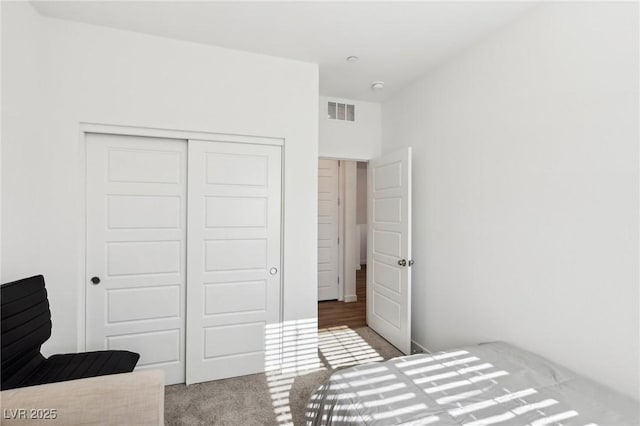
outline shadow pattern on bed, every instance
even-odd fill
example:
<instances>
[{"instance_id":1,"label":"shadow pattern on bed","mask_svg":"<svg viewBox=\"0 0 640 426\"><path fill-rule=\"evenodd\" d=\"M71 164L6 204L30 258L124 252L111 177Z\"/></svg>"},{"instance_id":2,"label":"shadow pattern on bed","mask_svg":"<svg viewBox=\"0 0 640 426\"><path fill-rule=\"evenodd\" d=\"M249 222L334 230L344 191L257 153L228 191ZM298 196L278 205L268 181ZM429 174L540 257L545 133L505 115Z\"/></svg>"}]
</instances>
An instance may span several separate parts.
<instances>
[{"instance_id":1,"label":"shadow pattern on bed","mask_svg":"<svg viewBox=\"0 0 640 426\"><path fill-rule=\"evenodd\" d=\"M637 403L538 356L507 344L498 342L463 348L458 350L396 358L380 363L361 365L338 371L311 395L305 416L306 425L461 425L474 426L499 424L513 425L616 426L639 424Z\"/></svg>"}]
</instances>

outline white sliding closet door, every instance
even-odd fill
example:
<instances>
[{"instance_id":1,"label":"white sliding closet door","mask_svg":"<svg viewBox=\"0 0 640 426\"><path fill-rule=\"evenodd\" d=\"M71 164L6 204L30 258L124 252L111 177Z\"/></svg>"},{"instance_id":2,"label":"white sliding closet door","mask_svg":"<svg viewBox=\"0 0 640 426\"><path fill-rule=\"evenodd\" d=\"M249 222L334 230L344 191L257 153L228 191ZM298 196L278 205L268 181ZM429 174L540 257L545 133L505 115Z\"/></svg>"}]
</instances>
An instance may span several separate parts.
<instances>
[{"instance_id":1,"label":"white sliding closet door","mask_svg":"<svg viewBox=\"0 0 640 426\"><path fill-rule=\"evenodd\" d=\"M198 141L189 140L188 193L188 280L187 303L187 359L186 384L261 372L279 364L280 353L281 213L281 147L277 146Z\"/></svg>"},{"instance_id":2,"label":"white sliding closet door","mask_svg":"<svg viewBox=\"0 0 640 426\"><path fill-rule=\"evenodd\" d=\"M86 350L122 349L141 353L137 369L164 369L166 384L184 382L185 358L184 344L186 255L186 189L187 144L185 140L179 140L100 134L87 134L87 225L86 284Z\"/></svg>"}]
</instances>

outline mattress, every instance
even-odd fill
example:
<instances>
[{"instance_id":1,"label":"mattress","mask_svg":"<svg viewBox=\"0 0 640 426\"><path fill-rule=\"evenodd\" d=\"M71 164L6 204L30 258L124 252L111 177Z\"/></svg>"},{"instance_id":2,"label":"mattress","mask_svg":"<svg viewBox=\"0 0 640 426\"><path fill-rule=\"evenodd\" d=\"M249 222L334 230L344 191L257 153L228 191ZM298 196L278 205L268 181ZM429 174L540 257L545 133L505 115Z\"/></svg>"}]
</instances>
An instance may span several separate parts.
<instances>
[{"instance_id":1,"label":"mattress","mask_svg":"<svg viewBox=\"0 0 640 426\"><path fill-rule=\"evenodd\" d=\"M623 426L640 424L638 402L595 383L541 357L505 343L488 343L451 351L394 358L385 362L361 365L337 371L310 396L305 417L307 425L465 425L469 426L490 425L506 425Z\"/></svg>"}]
</instances>

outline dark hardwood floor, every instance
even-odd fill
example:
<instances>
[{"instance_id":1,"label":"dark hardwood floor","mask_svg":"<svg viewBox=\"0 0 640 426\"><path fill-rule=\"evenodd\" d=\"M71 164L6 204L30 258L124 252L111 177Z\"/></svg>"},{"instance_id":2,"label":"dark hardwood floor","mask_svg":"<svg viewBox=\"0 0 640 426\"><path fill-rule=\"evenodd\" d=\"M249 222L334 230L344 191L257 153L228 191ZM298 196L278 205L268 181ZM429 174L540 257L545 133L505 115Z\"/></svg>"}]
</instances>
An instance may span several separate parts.
<instances>
[{"instance_id":1,"label":"dark hardwood floor","mask_svg":"<svg viewBox=\"0 0 640 426\"><path fill-rule=\"evenodd\" d=\"M337 301L323 301L318 303L318 323L319 329L338 326L346 326L353 328L366 326L366 265L362 265L362 269L356 272L356 290L357 302L348 303Z\"/></svg>"}]
</instances>

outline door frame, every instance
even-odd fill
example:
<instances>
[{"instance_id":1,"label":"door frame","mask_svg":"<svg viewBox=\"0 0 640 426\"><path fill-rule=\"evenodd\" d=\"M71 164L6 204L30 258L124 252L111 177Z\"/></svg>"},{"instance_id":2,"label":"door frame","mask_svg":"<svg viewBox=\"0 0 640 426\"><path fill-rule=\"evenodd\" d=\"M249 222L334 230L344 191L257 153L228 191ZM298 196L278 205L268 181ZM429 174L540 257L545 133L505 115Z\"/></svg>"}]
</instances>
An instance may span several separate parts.
<instances>
[{"instance_id":1,"label":"door frame","mask_svg":"<svg viewBox=\"0 0 640 426\"><path fill-rule=\"evenodd\" d=\"M317 161L324 160L333 160L338 161L338 201L339 199L338 214L339 218L338 223L338 297L338 301L344 301L344 276L343 253L344 231L344 213L343 215L344 207L344 188L343 184L344 180L344 168L342 164L342 160L328 157L319 157ZM317 292L318 287L316 284L316 302L319 302Z\"/></svg>"},{"instance_id":2,"label":"door frame","mask_svg":"<svg viewBox=\"0 0 640 426\"><path fill-rule=\"evenodd\" d=\"M342 160L338 160L338 214L339 218L338 223L338 301L344 301L344 285L345 281L344 276L344 211L344 169Z\"/></svg>"},{"instance_id":3,"label":"door frame","mask_svg":"<svg viewBox=\"0 0 640 426\"><path fill-rule=\"evenodd\" d=\"M285 179L285 139L280 137L233 134L145 127L100 123L80 122L78 130L78 182L80 187L78 205L78 232L79 240L77 244L81 253L76 269L77 292L79 296L76 315L77 319L77 351L86 351L86 343L87 323L86 319L87 295L86 271L87 237L87 180L86 176L87 168L87 135L94 133L127 136L138 136L154 138L180 139L185 140L197 140L215 142L227 142L260 145L272 145L284 147L281 151L281 219L280 236L281 242L280 265L281 276L280 283L280 297L279 322L283 322L284 314L284 285L286 272L284 267L285 225L284 221Z\"/></svg>"},{"instance_id":4,"label":"door frame","mask_svg":"<svg viewBox=\"0 0 640 426\"><path fill-rule=\"evenodd\" d=\"M345 161L370 163L371 159L363 159L343 158L327 156L319 156L318 160L337 160L339 165L338 176L338 191L340 203L339 206L339 228L338 232L339 236L338 253L339 260L338 265L338 273L339 277L338 290L338 301L345 302L345 277L344 273L345 255L344 251L345 233L345 180L345 168L343 164ZM367 236L368 234L368 230L369 224L367 224ZM316 295L316 303L319 302Z\"/></svg>"}]
</instances>

